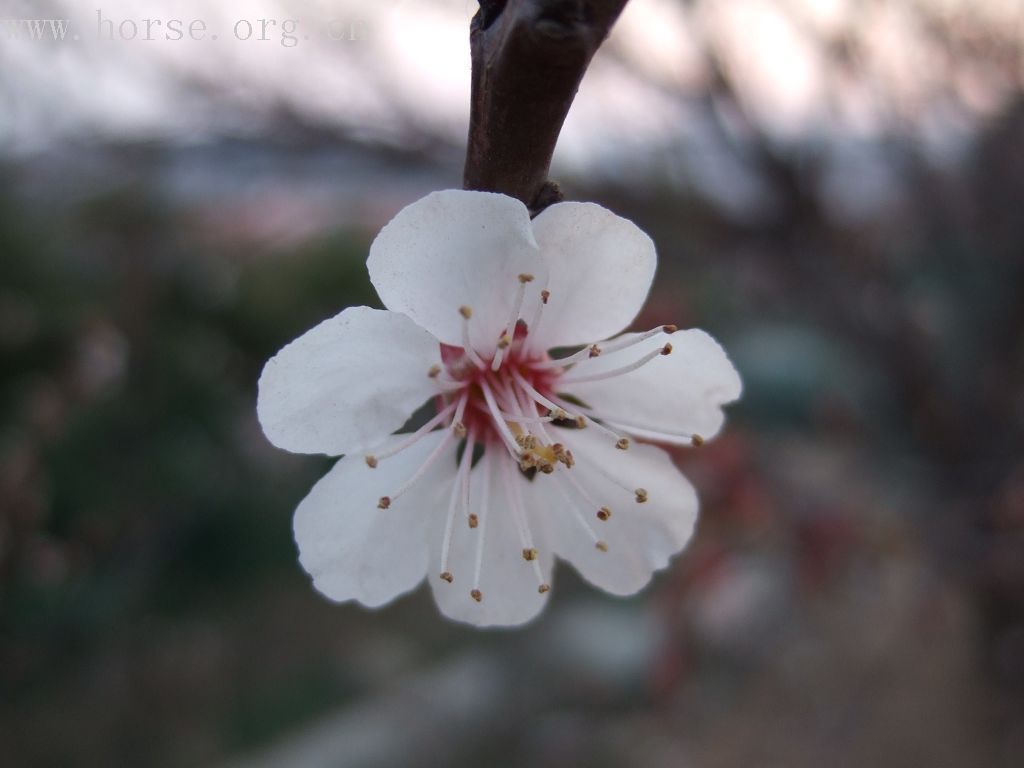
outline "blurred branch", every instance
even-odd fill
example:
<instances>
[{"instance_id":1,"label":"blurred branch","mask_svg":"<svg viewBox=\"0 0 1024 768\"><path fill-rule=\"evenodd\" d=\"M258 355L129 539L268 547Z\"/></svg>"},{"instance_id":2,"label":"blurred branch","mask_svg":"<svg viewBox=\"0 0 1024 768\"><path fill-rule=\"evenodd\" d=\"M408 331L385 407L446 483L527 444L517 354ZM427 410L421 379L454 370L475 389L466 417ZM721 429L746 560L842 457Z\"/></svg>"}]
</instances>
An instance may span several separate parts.
<instances>
[{"instance_id":1,"label":"blurred branch","mask_svg":"<svg viewBox=\"0 0 1024 768\"><path fill-rule=\"evenodd\" d=\"M557 139L586 69L628 0L480 0L480 8L471 23L470 38L472 61L471 111L464 177L464 188L501 192L522 200L534 214L562 197L557 185L546 178Z\"/></svg>"}]
</instances>

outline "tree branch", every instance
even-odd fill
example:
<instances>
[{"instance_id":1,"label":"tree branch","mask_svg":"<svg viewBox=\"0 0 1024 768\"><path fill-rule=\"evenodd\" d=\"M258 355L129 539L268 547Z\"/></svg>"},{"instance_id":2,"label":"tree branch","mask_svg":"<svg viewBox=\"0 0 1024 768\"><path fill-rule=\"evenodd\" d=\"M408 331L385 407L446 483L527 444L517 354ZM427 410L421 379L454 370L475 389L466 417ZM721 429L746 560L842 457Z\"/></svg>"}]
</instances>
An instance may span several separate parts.
<instances>
[{"instance_id":1,"label":"tree branch","mask_svg":"<svg viewBox=\"0 0 1024 768\"><path fill-rule=\"evenodd\" d=\"M521 199L534 214L562 198L556 183L547 180L550 163L561 128L590 61L628 0L480 0L480 8L471 23L470 40L472 63L471 110L464 178L464 188L500 192Z\"/></svg>"}]
</instances>

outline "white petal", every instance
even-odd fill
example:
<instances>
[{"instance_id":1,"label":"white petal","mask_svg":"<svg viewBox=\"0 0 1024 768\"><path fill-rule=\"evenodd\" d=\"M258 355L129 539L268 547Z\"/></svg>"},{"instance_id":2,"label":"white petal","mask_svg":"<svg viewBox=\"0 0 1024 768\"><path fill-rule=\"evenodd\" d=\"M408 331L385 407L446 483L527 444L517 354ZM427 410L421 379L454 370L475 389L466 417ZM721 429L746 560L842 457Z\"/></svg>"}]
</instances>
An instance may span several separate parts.
<instances>
[{"instance_id":1,"label":"white petal","mask_svg":"<svg viewBox=\"0 0 1024 768\"><path fill-rule=\"evenodd\" d=\"M404 423L421 404L437 392L436 383L427 375L432 365L440 363L439 342L402 314L355 306L323 322L282 348L265 366L259 381L257 413L267 438L278 447L292 452L337 455L373 447Z\"/></svg>"},{"instance_id":2,"label":"white petal","mask_svg":"<svg viewBox=\"0 0 1024 768\"><path fill-rule=\"evenodd\" d=\"M621 429L635 435L678 444L689 444L690 440L684 435L696 434L707 440L718 434L724 420L722 406L734 401L740 396L742 388L739 376L720 345L703 330L679 330L670 335L660 334L621 351L581 361L566 376L567 382L561 390L571 393ZM583 377L619 368L664 345L668 340L673 346L671 354L657 357L638 369L626 374L605 380L575 384L567 383L574 377ZM664 435L662 431L677 433L684 436L672 437Z\"/></svg>"},{"instance_id":3,"label":"white petal","mask_svg":"<svg viewBox=\"0 0 1024 768\"><path fill-rule=\"evenodd\" d=\"M550 297L532 342L546 348L590 343L607 338L627 327L637 315L647 296L656 268L656 251L652 240L633 223L596 204L571 202L551 205L533 220L534 233L548 267Z\"/></svg>"},{"instance_id":4,"label":"white petal","mask_svg":"<svg viewBox=\"0 0 1024 768\"><path fill-rule=\"evenodd\" d=\"M483 473L490 461L511 463L511 459L499 449L472 469L470 510L480 516L482 522L476 529L470 529L465 518L457 514L447 567L455 579L451 583L441 580L443 531L435 531L434 553L429 580L439 609L450 618L478 626L509 626L521 624L535 617L547 603L547 594L538 593L539 583L533 563L523 559L523 546L512 504L499 466L495 466L485 506ZM534 545L539 551L538 563L543 581L550 585L553 560L552 552L535 524L531 521ZM477 550L482 534L484 546L479 585L474 583ZM530 484L516 468L513 479L525 495ZM478 604L469 593L478 585L483 598Z\"/></svg>"},{"instance_id":5,"label":"white petal","mask_svg":"<svg viewBox=\"0 0 1024 768\"><path fill-rule=\"evenodd\" d=\"M472 308L471 337L474 348L492 351L509 319L520 285L519 274L533 274L537 286L545 278L543 263L534 240L526 207L514 198L494 193L448 190L431 194L401 210L372 243L368 263L370 278L384 304L392 310L404 313L446 344L462 346L462 318L458 311L463 305Z\"/></svg>"},{"instance_id":6,"label":"white petal","mask_svg":"<svg viewBox=\"0 0 1024 768\"><path fill-rule=\"evenodd\" d=\"M572 450L576 461L575 467L535 479L535 504L543 504L546 497L552 540L558 556L568 561L591 583L613 594L626 595L634 593L647 584L655 570L663 569L690 539L697 518L698 502L693 488L663 450L647 444L636 444L627 451L619 450L599 433L591 429L575 430L557 429L553 431ZM598 520L595 509L573 492L561 473L573 472L593 501L612 510L611 517L605 521ZM592 537L565 503L558 490L544 485L549 482L562 483L590 528L608 547L606 552L597 549ZM648 494L648 501L637 504L634 492L626 489L644 488ZM620 481L621 485L609 479L609 475Z\"/></svg>"},{"instance_id":7,"label":"white petal","mask_svg":"<svg viewBox=\"0 0 1024 768\"><path fill-rule=\"evenodd\" d=\"M433 432L399 454L380 462L376 469L369 468L360 456L345 456L317 483L295 511L294 531L302 565L313 578L314 587L334 601L355 600L375 608L414 588L422 579L429 563L429 533L436 525L440 500L454 480L454 446L451 458L441 456L432 469L407 493L394 500L386 511L377 507L380 497L393 494L415 471L444 437L444 432Z\"/></svg>"}]
</instances>

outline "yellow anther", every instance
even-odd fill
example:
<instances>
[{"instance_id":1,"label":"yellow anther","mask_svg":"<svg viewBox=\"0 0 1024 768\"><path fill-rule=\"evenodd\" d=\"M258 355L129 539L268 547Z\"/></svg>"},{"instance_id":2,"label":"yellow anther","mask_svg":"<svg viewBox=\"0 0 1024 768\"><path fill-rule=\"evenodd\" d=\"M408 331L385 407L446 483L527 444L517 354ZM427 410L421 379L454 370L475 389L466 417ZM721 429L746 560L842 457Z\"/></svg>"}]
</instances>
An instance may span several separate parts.
<instances>
[{"instance_id":1,"label":"yellow anther","mask_svg":"<svg viewBox=\"0 0 1024 768\"><path fill-rule=\"evenodd\" d=\"M645 503L648 499L648 493L646 489L642 488L638 488L635 490L636 502L639 503Z\"/></svg>"},{"instance_id":2,"label":"yellow anther","mask_svg":"<svg viewBox=\"0 0 1024 768\"><path fill-rule=\"evenodd\" d=\"M575 422L577 428L582 429L586 427L586 420L584 416L581 415L576 417Z\"/></svg>"},{"instance_id":3,"label":"yellow anther","mask_svg":"<svg viewBox=\"0 0 1024 768\"><path fill-rule=\"evenodd\" d=\"M469 528L474 529L478 527L479 521L478 517L475 513L471 513L468 517L468 522Z\"/></svg>"},{"instance_id":4,"label":"yellow anther","mask_svg":"<svg viewBox=\"0 0 1024 768\"><path fill-rule=\"evenodd\" d=\"M663 331L668 334L675 333L678 329L677 325L671 324L667 324L662 327Z\"/></svg>"},{"instance_id":5,"label":"yellow anther","mask_svg":"<svg viewBox=\"0 0 1024 768\"><path fill-rule=\"evenodd\" d=\"M462 317L466 319L471 319L473 312L471 307L464 305L459 307L459 312Z\"/></svg>"},{"instance_id":6,"label":"yellow anther","mask_svg":"<svg viewBox=\"0 0 1024 768\"><path fill-rule=\"evenodd\" d=\"M440 574L440 578L448 583L452 583L454 579L452 573L448 571L445 571Z\"/></svg>"},{"instance_id":7,"label":"yellow anther","mask_svg":"<svg viewBox=\"0 0 1024 768\"><path fill-rule=\"evenodd\" d=\"M437 378L443 370L440 365L435 364L431 366L428 370L428 377L433 378Z\"/></svg>"},{"instance_id":8,"label":"yellow anther","mask_svg":"<svg viewBox=\"0 0 1024 768\"><path fill-rule=\"evenodd\" d=\"M372 455L365 455L365 461L369 468L376 468L378 465L378 461L376 457Z\"/></svg>"},{"instance_id":9,"label":"yellow anther","mask_svg":"<svg viewBox=\"0 0 1024 768\"><path fill-rule=\"evenodd\" d=\"M705 442L704 438L698 434L694 434L691 438L691 442L694 447L698 447L702 446Z\"/></svg>"},{"instance_id":10,"label":"yellow anther","mask_svg":"<svg viewBox=\"0 0 1024 768\"><path fill-rule=\"evenodd\" d=\"M555 467L553 463L544 461L539 466L540 471L544 474L553 474Z\"/></svg>"},{"instance_id":11,"label":"yellow anther","mask_svg":"<svg viewBox=\"0 0 1024 768\"><path fill-rule=\"evenodd\" d=\"M596 549L602 552L608 552L608 544L603 541L598 541L595 545Z\"/></svg>"},{"instance_id":12,"label":"yellow anther","mask_svg":"<svg viewBox=\"0 0 1024 768\"><path fill-rule=\"evenodd\" d=\"M630 440L627 438L620 438L616 443L616 448L620 450L628 450L630 446Z\"/></svg>"},{"instance_id":13,"label":"yellow anther","mask_svg":"<svg viewBox=\"0 0 1024 768\"><path fill-rule=\"evenodd\" d=\"M601 507L597 512L597 516L599 520L603 521L607 521L612 515L611 510L606 507Z\"/></svg>"},{"instance_id":14,"label":"yellow anther","mask_svg":"<svg viewBox=\"0 0 1024 768\"><path fill-rule=\"evenodd\" d=\"M539 553L536 548L524 548L522 551L522 555L525 561L532 561L537 559Z\"/></svg>"},{"instance_id":15,"label":"yellow anther","mask_svg":"<svg viewBox=\"0 0 1024 768\"><path fill-rule=\"evenodd\" d=\"M500 338L498 344L498 348L503 350L508 348L511 344L512 340L508 333L504 333Z\"/></svg>"},{"instance_id":16,"label":"yellow anther","mask_svg":"<svg viewBox=\"0 0 1024 768\"><path fill-rule=\"evenodd\" d=\"M564 457L563 462L567 468L571 468L574 466L575 462L573 455L571 451L567 450Z\"/></svg>"},{"instance_id":17,"label":"yellow anther","mask_svg":"<svg viewBox=\"0 0 1024 768\"><path fill-rule=\"evenodd\" d=\"M596 344L592 344L589 350L589 358L595 358L601 355L601 348Z\"/></svg>"},{"instance_id":18,"label":"yellow anther","mask_svg":"<svg viewBox=\"0 0 1024 768\"><path fill-rule=\"evenodd\" d=\"M661 350L661 355L668 355L672 353L673 348L671 343L666 343Z\"/></svg>"},{"instance_id":19,"label":"yellow anther","mask_svg":"<svg viewBox=\"0 0 1024 768\"><path fill-rule=\"evenodd\" d=\"M377 505L379 509L385 510L389 508L391 504L391 499L387 496L382 496L379 500Z\"/></svg>"},{"instance_id":20,"label":"yellow anther","mask_svg":"<svg viewBox=\"0 0 1024 768\"><path fill-rule=\"evenodd\" d=\"M483 597L482 592L478 589L474 589L470 591L470 595L475 602L481 602Z\"/></svg>"},{"instance_id":21,"label":"yellow anther","mask_svg":"<svg viewBox=\"0 0 1024 768\"><path fill-rule=\"evenodd\" d=\"M542 303L547 304L549 300L550 296L550 291L546 290L542 290L540 294Z\"/></svg>"},{"instance_id":22,"label":"yellow anther","mask_svg":"<svg viewBox=\"0 0 1024 768\"><path fill-rule=\"evenodd\" d=\"M460 421L461 422L455 422L452 426L452 430L457 437L461 438L465 438L467 434L467 429L464 423Z\"/></svg>"},{"instance_id":23,"label":"yellow anther","mask_svg":"<svg viewBox=\"0 0 1024 768\"><path fill-rule=\"evenodd\" d=\"M551 588L549 584L544 583L538 586L538 594L544 594L550 591Z\"/></svg>"},{"instance_id":24,"label":"yellow anther","mask_svg":"<svg viewBox=\"0 0 1024 768\"><path fill-rule=\"evenodd\" d=\"M533 275L527 273L523 273L518 275L518 279L522 284L526 284L531 282L535 279Z\"/></svg>"}]
</instances>

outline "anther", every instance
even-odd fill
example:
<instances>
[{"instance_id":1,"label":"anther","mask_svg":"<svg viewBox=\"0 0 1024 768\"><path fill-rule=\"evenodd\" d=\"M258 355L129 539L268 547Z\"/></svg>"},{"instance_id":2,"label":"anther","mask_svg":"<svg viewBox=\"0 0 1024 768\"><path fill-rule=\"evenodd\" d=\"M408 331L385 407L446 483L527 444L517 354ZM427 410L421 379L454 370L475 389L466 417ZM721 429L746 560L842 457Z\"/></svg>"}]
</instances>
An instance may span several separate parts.
<instances>
[{"instance_id":1,"label":"anther","mask_svg":"<svg viewBox=\"0 0 1024 768\"><path fill-rule=\"evenodd\" d=\"M498 348L502 350L507 349L511 345L512 341L511 337L508 333L504 333L500 338L498 344Z\"/></svg>"},{"instance_id":2,"label":"anther","mask_svg":"<svg viewBox=\"0 0 1024 768\"><path fill-rule=\"evenodd\" d=\"M555 467L551 462L544 462L539 465L540 471L544 474L553 474Z\"/></svg>"},{"instance_id":3,"label":"anther","mask_svg":"<svg viewBox=\"0 0 1024 768\"><path fill-rule=\"evenodd\" d=\"M535 279L533 275L527 273L523 273L518 275L518 279L522 284L526 284L531 282Z\"/></svg>"},{"instance_id":4,"label":"anther","mask_svg":"<svg viewBox=\"0 0 1024 768\"><path fill-rule=\"evenodd\" d=\"M671 343L666 343L661 350L661 355L667 356L672 352L673 348Z\"/></svg>"},{"instance_id":5,"label":"anther","mask_svg":"<svg viewBox=\"0 0 1024 768\"><path fill-rule=\"evenodd\" d=\"M467 434L467 429L464 423L460 421L452 423L452 430L457 437L461 438L465 438Z\"/></svg>"},{"instance_id":6,"label":"anther","mask_svg":"<svg viewBox=\"0 0 1024 768\"><path fill-rule=\"evenodd\" d=\"M671 324L666 325L662 326L662 330L667 334L675 333L678 329L677 325Z\"/></svg>"},{"instance_id":7,"label":"anther","mask_svg":"<svg viewBox=\"0 0 1024 768\"><path fill-rule=\"evenodd\" d=\"M454 579L452 573L448 571L445 571L440 574L440 578L448 583L452 583Z\"/></svg>"},{"instance_id":8,"label":"anther","mask_svg":"<svg viewBox=\"0 0 1024 768\"><path fill-rule=\"evenodd\" d=\"M698 434L694 434L691 438L691 442L694 447L698 447L702 446L705 442L704 438Z\"/></svg>"},{"instance_id":9,"label":"anther","mask_svg":"<svg viewBox=\"0 0 1024 768\"><path fill-rule=\"evenodd\" d=\"M616 448L624 451L629 449L630 445L630 440L624 437L619 439L616 443Z\"/></svg>"},{"instance_id":10,"label":"anther","mask_svg":"<svg viewBox=\"0 0 1024 768\"><path fill-rule=\"evenodd\" d=\"M601 355L601 348L596 344L592 344L589 349L589 358L595 358Z\"/></svg>"},{"instance_id":11,"label":"anther","mask_svg":"<svg viewBox=\"0 0 1024 768\"><path fill-rule=\"evenodd\" d=\"M551 588L549 584L545 583L538 586L538 594L544 594L550 591Z\"/></svg>"},{"instance_id":12,"label":"anther","mask_svg":"<svg viewBox=\"0 0 1024 768\"><path fill-rule=\"evenodd\" d=\"M645 503L648 499L648 493L646 489L642 488L638 488L635 490L636 502L639 503Z\"/></svg>"},{"instance_id":13,"label":"anther","mask_svg":"<svg viewBox=\"0 0 1024 768\"><path fill-rule=\"evenodd\" d=\"M478 527L479 522L479 518L475 513L471 513L468 517L468 522L469 528L474 529Z\"/></svg>"},{"instance_id":14,"label":"anther","mask_svg":"<svg viewBox=\"0 0 1024 768\"><path fill-rule=\"evenodd\" d=\"M459 312L462 317L467 320L471 319L473 312L471 307L464 305L459 307Z\"/></svg>"},{"instance_id":15,"label":"anther","mask_svg":"<svg viewBox=\"0 0 1024 768\"><path fill-rule=\"evenodd\" d=\"M376 468L378 465L378 461L376 457L372 455L365 455L365 461L368 467L372 468Z\"/></svg>"},{"instance_id":16,"label":"anther","mask_svg":"<svg viewBox=\"0 0 1024 768\"><path fill-rule=\"evenodd\" d=\"M475 602L481 602L483 597L482 592L478 589L473 589L470 591L470 595Z\"/></svg>"},{"instance_id":17,"label":"anther","mask_svg":"<svg viewBox=\"0 0 1024 768\"><path fill-rule=\"evenodd\" d=\"M379 500L377 505L379 509L385 510L389 508L391 504L391 499L387 496L382 496Z\"/></svg>"},{"instance_id":18,"label":"anther","mask_svg":"<svg viewBox=\"0 0 1024 768\"><path fill-rule=\"evenodd\" d=\"M542 303L546 305L548 303L550 296L550 291L546 290L542 290L540 294L541 299Z\"/></svg>"},{"instance_id":19,"label":"anther","mask_svg":"<svg viewBox=\"0 0 1024 768\"><path fill-rule=\"evenodd\" d=\"M535 548L524 548L522 551L522 555L525 561L534 561L538 556L538 550Z\"/></svg>"},{"instance_id":20,"label":"anther","mask_svg":"<svg viewBox=\"0 0 1024 768\"><path fill-rule=\"evenodd\" d=\"M598 519L602 521L606 521L610 518L612 514L610 510L606 507L601 507L597 512Z\"/></svg>"},{"instance_id":21,"label":"anther","mask_svg":"<svg viewBox=\"0 0 1024 768\"><path fill-rule=\"evenodd\" d=\"M566 450L563 461L567 468L572 468L575 464L574 457L571 450Z\"/></svg>"},{"instance_id":22,"label":"anther","mask_svg":"<svg viewBox=\"0 0 1024 768\"><path fill-rule=\"evenodd\" d=\"M608 544L603 541L598 541L595 545L596 549L602 552L608 552Z\"/></svg>"},{"instance_id":23,"label":"anther","mask_svg":"<svg viewBox=\"0 0 1024 768\"><path fill-rule=\"evenodd\" d=\"M430 367L428 371L428 377L433 378L437 378L443 370L440 365L435 364Z\"/></svg>"},{"instance_id":24,"label":"anther","mask_svg":"<svg viewBox=\"0 0 1024 768\"><path fill-rule=\"evenodd\" d=\"M576 429L583 429L587 424L587 420L585 416L576 416Z\"/></svg>"}]
</instances>

